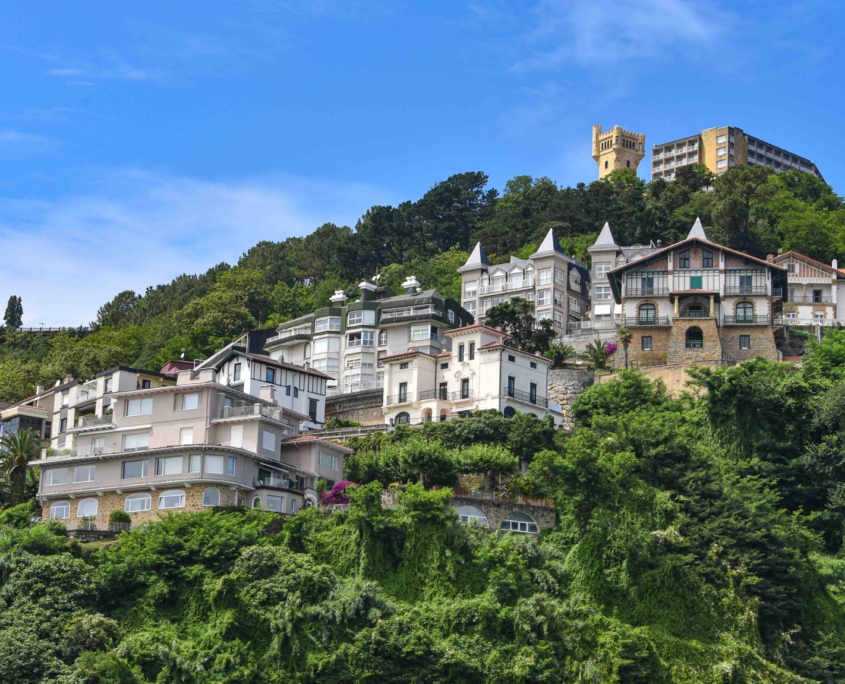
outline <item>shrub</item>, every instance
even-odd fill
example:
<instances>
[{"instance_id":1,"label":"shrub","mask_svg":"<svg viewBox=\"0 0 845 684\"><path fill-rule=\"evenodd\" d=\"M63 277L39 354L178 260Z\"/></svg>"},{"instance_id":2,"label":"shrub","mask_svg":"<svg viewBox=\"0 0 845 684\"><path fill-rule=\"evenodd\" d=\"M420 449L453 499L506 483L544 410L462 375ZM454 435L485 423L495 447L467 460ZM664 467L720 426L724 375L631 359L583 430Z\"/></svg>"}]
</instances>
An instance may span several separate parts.
<instances>
[{"instance_id":1,"label":"shrub","mask_svg":"<svg viewBox=\"0 0 845 684\"><path fill-rule=\"evenodd\" d=\"M359 487L359 484L349 481L342 481L335 484L330 491L321 493L321 501L323 505L344 504L349 503L349 499L345 494L346 487Z\"/></svg>"},{"instance_id":2,"label":"shrub","mask_svg":"<svg viewBox=\"0 0 845 684\"><path fill-rule=\"evenodd\" d=\"M109 516L109 523L120 524L127 524L131 523L131 518L129 514L123 510L118 509L112 511Z\"/></svg>"}]
</instances>

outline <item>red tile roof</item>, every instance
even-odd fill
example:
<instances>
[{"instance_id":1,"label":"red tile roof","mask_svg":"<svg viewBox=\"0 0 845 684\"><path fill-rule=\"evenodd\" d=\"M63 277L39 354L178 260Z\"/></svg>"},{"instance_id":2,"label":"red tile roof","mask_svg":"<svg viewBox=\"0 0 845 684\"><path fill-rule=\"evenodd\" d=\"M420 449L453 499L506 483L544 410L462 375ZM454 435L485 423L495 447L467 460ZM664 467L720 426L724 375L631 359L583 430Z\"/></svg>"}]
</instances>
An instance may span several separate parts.
<instances>
[{"instance_id":1,"label":"red tile roof","mask_svg":"<svg viewBox=\"0 0 845 684\"><path fill-rule=\"evenodd\" d=\"M795 256L829 271L836 271L845 276L845 269L834 269L832 266L816 260L793 250L787 252L774 257L774 262L782 261L783 260L790 255Z\"/></svg>"}]
</instances>

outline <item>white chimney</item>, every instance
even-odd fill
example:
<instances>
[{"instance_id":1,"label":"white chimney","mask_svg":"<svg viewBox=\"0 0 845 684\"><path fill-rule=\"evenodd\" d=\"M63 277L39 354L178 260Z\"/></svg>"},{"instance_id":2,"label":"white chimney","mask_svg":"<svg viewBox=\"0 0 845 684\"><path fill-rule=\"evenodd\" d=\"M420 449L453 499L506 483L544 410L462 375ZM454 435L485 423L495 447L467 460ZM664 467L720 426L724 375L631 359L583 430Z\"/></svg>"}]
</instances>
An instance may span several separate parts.
<instances>
[{"instance_id":1,"label":"white chimney","mask_svg":"<svg viewBox=\"0 0 845 684\"><path fill-rule=\"evenodd\" d=\"M343 290L337 290L334 294L330 299L330 302L338 306L343 306L348 299Z\"/></svg>"},{"instance_id":2,"label":"white chimney","mask_svg":"<svg viewBox=\"0 0 845 684\"><path fill-rule=\"evenodd\" d=\"M415 276L412 275L407 277L405 281L401 284L403 288L407 294L411 294L419 291L420 283Z\"/></svg>"},{"instance_id":3,"label":"white chimney","mask_svg":"<svg viewBox=\"0 0 845 684\"><path fill-rule=\"evenodd\" d=\"M837 259L833 259L832 262L832 268L834 269L838 269L838 261Z\"/></svg>"}]
</instances>

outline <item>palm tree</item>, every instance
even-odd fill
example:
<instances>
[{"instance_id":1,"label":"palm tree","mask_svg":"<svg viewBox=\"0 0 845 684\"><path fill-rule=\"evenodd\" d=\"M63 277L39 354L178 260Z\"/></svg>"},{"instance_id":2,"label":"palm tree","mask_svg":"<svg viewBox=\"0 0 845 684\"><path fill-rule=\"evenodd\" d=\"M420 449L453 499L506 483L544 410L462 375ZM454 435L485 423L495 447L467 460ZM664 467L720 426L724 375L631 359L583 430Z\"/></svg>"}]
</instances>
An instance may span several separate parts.
<instances>
[{"instance_id":1,"label":"palm tree","mask_svg":"<svg viewBox=\"0 0 845 684\"><path fill-rule=\"evenodd\" d=\"M604 344L599 338L586 346L586 353L587 357L594 365L596 369L605 369L608 355Z\"/></svg>"},{"instance_id":2,"label":"palm tree","mask_svg":"<svg viewBox=\"0 0 845 684\"><path fill-rule=\"evenodd\" d=\"M552 343L544 355L547 358L553 361L553 368L562 368L564 363L574 356L575 352L573 347L560 343Z\"/></svg>"},{"instance_id":3,"label":"palm tree","mask_svg":"<svg viewBox=\"0 0 845 684\"><path fill-rule=\"evenodd\" d=\"M13 506L22 503L26 500L26 491L27 481L32 478L33 472L30 462L38 457L41 446L40 438L35 431L26 429L8 434L0 438L0 472L9 482L11 486L11 502Z\"/></svg>"},{"instance_id":4,"label":"palm tree","mask_svg":"<svg viewBox=\"0 0 845 684\"><path fill-rule=\"evenodd\" d=\"M628 362L628 351L630 343L634 337L632 333L627 327L622 327L617 332L617 339L622 344L624 352L624 360L625 368L627 371L629 367Z\"/></svg>"}]
</instances>

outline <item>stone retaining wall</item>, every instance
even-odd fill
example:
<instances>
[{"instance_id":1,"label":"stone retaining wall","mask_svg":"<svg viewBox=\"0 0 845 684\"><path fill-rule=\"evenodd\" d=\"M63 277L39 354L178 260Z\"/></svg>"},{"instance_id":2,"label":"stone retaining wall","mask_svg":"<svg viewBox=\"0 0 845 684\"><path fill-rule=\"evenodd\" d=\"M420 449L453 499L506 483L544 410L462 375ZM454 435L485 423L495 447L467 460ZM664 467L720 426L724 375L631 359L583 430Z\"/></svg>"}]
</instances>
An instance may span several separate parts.
<instances>
[{"instance_id":1,"label":"stone retaining wall","mask_svg":"<svg viewBox=\"0 0 845 684\"><path fill-rule=\"evenodd\" d=\"M572 405L579 395L594 382L595 374L592 369L558 369L549 371L548 378L548 401L562 405L563 427L569 430L573 425L574 421L572 417Z\"/></svg>"},{"instance_id":2,"label":"stone retaining wall","mask_svg":"<svg viewBox=\"0 0 845 684\"><path fill-rule=\"evenodd\" d=\"M383 389L377 389L360 392L327 397L325 414L326 422L334 418L356 421L364 425L383 425L385 420L382 408L383 402Z\"/></svg>"}]
</instances>

